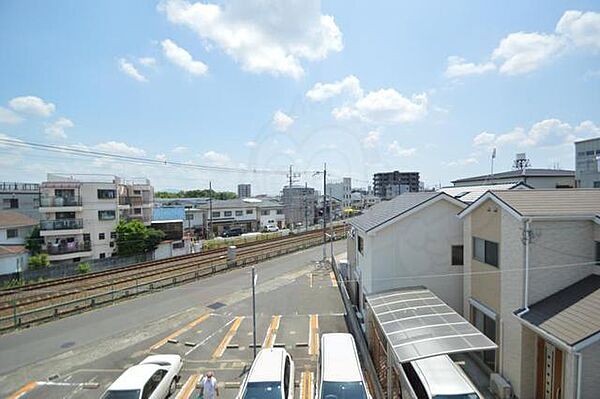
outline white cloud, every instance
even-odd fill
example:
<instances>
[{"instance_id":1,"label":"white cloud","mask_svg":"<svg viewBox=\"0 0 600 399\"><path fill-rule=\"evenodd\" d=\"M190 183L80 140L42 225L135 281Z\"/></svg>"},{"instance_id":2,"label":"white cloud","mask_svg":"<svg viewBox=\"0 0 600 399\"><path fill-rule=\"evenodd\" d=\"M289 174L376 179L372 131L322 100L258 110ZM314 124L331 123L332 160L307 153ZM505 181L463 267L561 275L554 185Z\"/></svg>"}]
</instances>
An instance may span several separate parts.
<instances>
[{"instance_id":1,"label":"white cloud","mask_svg":"<svg viewBox=\"0 0 600 399\"><path fill-rule=\"evenodd\" d=\"M521 127L517 127L506 133L497 134L488 132L483 132L474 137L473 144L476 147L487 149L509 145L514 145L520 147L530 147L534 146L545 147L549 147L563 145L571 145L575 140L592 137L600 135L600 127L591 121L584 121L575 127L571 125L554 118L540 121L532 125L528 130Z\"/></svg>"},{"instance_id":2,"label":"white cloud","mask_svg":"<svg viewBox=\"0 0 600 399\"><path fill-rule=\"evenodd\" d=\"M162 154L157 154L155 155L155 159L160 161L163 162L167 160L167 158L166 154L164 154L160 153Z\"/></svg>"},{"instance_id":3,"label":"white cloud","mask_svg":"<svg viewBox=\"0 0 600 399\"><path fill-rule=\"evenodd\" d=\"M200 61L194 60L189 52L178 45L170 39L166 39L161 42L161 44L165 57L175 64L193 75L204 75L208 69L207 65Z\"/></svg>"},{"instance_id":4,"label":"white cloud","mask_svg":"<svg viewBox=\"0 0 600 399\"><path fill-rule=\"evenodd\" d=\"M453 161L442 163L446 166L452 167L461 166L468 166L472 165L477 164L479 163L478 159L474 157L468 157L466 158L460 159Z\"/></svg>"},{"instance_id":5,"label":"white cloud","mask_svg":"<svg viewBox=\"0 0 600 399\"><path fill-rule=\"evenodd\" d=\"M246 142L246 147L253 148L254 148L258 145L257 144L256 142L251 140L251 141Z\"/></svg>"},{"instance_id":6,"label":"white cloud","mask_svg":"<svg viewBox=\"0 0 600 399\"><path fill-rule=\"evenodd\" d=\"M147 67L152 67L156 65L156 59L152 57L140 57L139 59L138 57L138 62L143 65Z\"/></svg>"},{"instance_id":7,"label":"white cloud","mask_svg":"<svg viewBox=\"0 0 600 399\"><path fill-rule=\"evenodd\" d=\"M278 131L283 132L287 131L290 126L294 124L294 119L286 114L280 110L277 110L274 114L272 121L273 128Z\"/></svg>"},{"instance_id":8,"label":"white cloud","mask_svg":"<svg viewBox=\"0 0 600 399\"><path fill-rule=\"evenodd\" d=\"M331 52L338 52L343 49L342 34L335 22L333 17L321 14L319 0L296 1L232 0L223 5L207 4L201 2L191 3L185 0L163 0L158 7L170 22L188 27L194 31L209 45L215 44L235 60L246 70L257 73L267 72L276 75L283 75L298 78L305 73L300 61L305 60L310 61L324 59Z\"/></svg>"},{"instance_id":9,"label":"white cloud","mask_svg":"<svg viewBox=\"0 0 600 399\"><path fill-rule=\"evenodd\" d=\"M368 132L366 136L362 139L361 140L363 147L368 148L374 148L378 145L381 135L379 131L377 131L373 130L373 131Z\"/></svg>"},{"instance_id":10,"label":"white cloud","mask_svg":"<svg viewBox=\"0 0 600 399\"><path fill-rule=\"evenodd\" d=\"M501 63L499 70L502 74L515 75L530 72L537 69L565 50L565 42L559 35L518 32L510 34L502 40L497 48L492 52L492 59Z\"/></svg>"},{"instance_id":11,"label":"white cloud","mask_svg":"<svg viewBox=\"0 0 600 399\"><path fill-rule=\"evenodd\" d=\"M486 62L479 64L472 63L468 62L463 58L456 56L449 56L448 59L448 63L446 71L445 76L449 78L455 78L470 75L479 75L495 70L496 66L491 62Z\"/></svg>"},{"instance_id":12,"label":"white cloud","mask_svg":"<svg viewBox=\"0 0 600 399\"><path fill-rule=\"evenodd\" d=\"M291 156L296 154L296 152L295 150L290 148L287 148L285 149L281 152L285 155Z\"/></svg>"},{"instance_id":13,"label":"white cloud","mask_svg":"<svg viewBox=\"0 0 600 399\"><path fill-rule=\"evenodd\" d=\"M21 117L16 113L9 109L0 106L0 123L11 124L17 124L23 121L23 118Z\"/></svg>"},{"instance_id":14,"label":"white cloud","mask_svg":"<svg viewBox=\"0 0 600 399\"><path fill-rule=\"evenodd\" d=\"M122 58L120 59L119 60L119 67L122 72L134 79L140 82L146 82L147 80L135 67L134 65L123 58Z\"/></svg>"},{"instance_id":15,"label":"white cloud","mask_svg":"<svg viewBox=\"0 0 600 399\"><path fill-rule=\"evenodd\" d=\"M47 117L51 115L55 110L55 105L52 103L46 102L42 99L36 96L22 96L11 99L9 102L9 106L14 110L21 113L39 116Z\"/></svg>"},{"instance_id":16,"label":"white cloud","mask_svg":"<svg viewBox=\"0 0 600 399\"><path fill-rule=\"evenodd\" d=\"M173 153L182 153L188 151L188 147L182 146L177 146L170 151Z\"/></svg>"},{"instance_id":17,"label":"white cloud","mask_svg":"<svg viewBox=\"0 0 600 399\"><path fill-rule=\"evenodd\" d=\"M368 122L384 124L394 124L412 122L422 118L427 114L428 100L426 93L414 95L409 98L403 96L394 89L389 88L371 92L365 96L357 100L353 105L336 108L332 111L332 115L339 120L357 118Z\"/></svg>"},{"instance_id":18,"label":"white cloud","mask_svg":"<svg viewBox=\"0 0 600 399\"><path fill-rule=\"evenodd\" d=\"M592 12L584 12L572 10L565 12L557 24L555 31L571 41L575 46L596 49L600 49L600 13Z\"/></svg>"},{"instance_id":19,"label":"white cloud","mask_svg":"<svg viewBox=\"0 0 600 399\"><path fill-rule=\"evenodd\" d=\"M393 142L389 144L388 148L388 152L392 154L393 155L400 157L405 157L414 155L416 152L416 148L405 148L401 146L400 145L395 139Z\"/></svg>"},{"instance_id":20,"label":"white cloud","mask_svg":"<svg viewBox=\"0 0 600 399\"><path fill-rule=\"evenodd\" d=\"M211 151L206 152L202 155L202 159L206 162L214 166L227 166L229 165L231 160L230 159L228 155L216 152L216 151L211 150Z\"/></svg>"},{"instance_id":21,"label":"white cloud","mask_svg":"<svg viewBox=\"0 0 600 399\"><path fill-rule=\"evenodd\" d=\"M65 133L65 129L74 127L74 123L68 118L62 117L51 123L46 124L44 132L49 138L56 139L67 139L67 134Z\"/></svg>"},{"instance_id":22,"label":"white cloud","mask_svg":"<svg viewBox=\"0 0 600 399\"><path fill-rule=\"evenodd\" d=\"M360 80L353 75L350 75L342 80L331 83L324 83L318 82L306 93L306 97L313 101L322 101L341 94L341 93L345 92L357 98L363 97L363 91L360 85Z\"/></svg>"},{"instance_id":23,"label":"white cloud","mask_svg":"<svg viewBox=\"0 0 600 399\"><path fill-rule=\"evenodd\" d=\"M138 157L143 156L146 154L145 150L135 147L127 145L128 144L121 142L110 141L98 144L94 146L94 149L104 152L121 155Z\"/></svg>"}]
</instances>

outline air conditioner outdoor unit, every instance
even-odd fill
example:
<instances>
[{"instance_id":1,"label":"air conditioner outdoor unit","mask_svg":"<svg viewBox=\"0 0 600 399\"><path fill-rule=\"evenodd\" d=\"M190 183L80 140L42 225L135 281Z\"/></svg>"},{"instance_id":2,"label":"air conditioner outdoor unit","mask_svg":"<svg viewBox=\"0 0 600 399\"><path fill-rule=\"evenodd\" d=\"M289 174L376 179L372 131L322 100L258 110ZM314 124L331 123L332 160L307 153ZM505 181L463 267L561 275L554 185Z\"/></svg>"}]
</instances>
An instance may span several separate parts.
<instances>
[{"instance_id":1,"label":"air conditioner outdoor unit","mask_svg":"<svg viewBox=\"0 0 600 399\"><path fill-rule=\"evenodd\" d=\"M501 375L496 373L492 373L490 377L490 390L497 398L504 399L510 399L512 394L512 390L510 385Z\"/></svg>"}]
</instances>

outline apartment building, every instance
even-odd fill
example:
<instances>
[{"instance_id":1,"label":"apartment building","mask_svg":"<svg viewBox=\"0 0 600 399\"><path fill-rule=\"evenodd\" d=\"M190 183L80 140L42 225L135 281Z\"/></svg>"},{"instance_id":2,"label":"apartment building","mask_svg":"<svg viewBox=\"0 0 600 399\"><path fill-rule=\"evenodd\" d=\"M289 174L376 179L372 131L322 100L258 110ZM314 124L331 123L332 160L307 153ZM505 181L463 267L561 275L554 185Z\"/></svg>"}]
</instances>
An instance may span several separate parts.
<instances>
[{"instance_id":1,"label":"apartment building","mask_svg":"<svg viewBox=\"0 0 600 399\"><path fill-rule=\"evenodd\" d=\"M238 198L242 199L245 198L250 198L251 196L251 184L238 184L237 188Z\"/></svg>"},{"instance_id":2,"label":"apartment building","mask_svg":"<svg viewBox=\"0 0 600 399\"><path fill-rule=\"evenodd\" d=\"M25 247L26 240L30 235L34 227L38 223L37 219L33 219L21 213L13 211L0 211L0 274L4 274L17 273L27 268L28 251Z\"/></svg>"},{"instance_id":3,"label":"apartment building","mask_svg":"<svg viewBox=\"0 0 600 399\"><path fill-rule=\"evenodd\" d=\"M153 189L148 180L126 181L116 176L98 175L67 175L49 174L46 182L40 185L40 234L44 239L44 245L51 262L67 261L71 260L77 262L83 259L93 259L111 257L116 250L116 228L120 220L138 219L148 225L151 223L152 213Z\"/></svg>"},{"instance_id":4,"label":"apartment building","mask_svg":"<svg viewBox=\"0 0 600 399\"><path fill-rule=\"evenodd\" d=\"M29 217L38 220L40 216L38 209L40 204L39 203L40 193L39 184L32 183L10 182L0 182L0 210L9 210L18 212L24 214Z\"/></svg>"},{"instance_id":5,"label":"apartment building","mask_svg":"<svg viewBox=\"0 0 600 399\"><path fill-rule=\"evenodd\" d=\"M281 201L284 207L285 221L287 225L297 226L298 225L311 225L314 223L315 215L315 207L317 204L317 194L314 188L297 185L283 187Z\"/></svg>"},{"instance_id":6,"label":"apartment building","mask_svg":"<svg viewBox=\"0 0 600 399\"><path fill-rule=\"evenodd\" d=\"M570 170L531 168L524 168L508 171L471 177L463 178L452 181L452 184L457 187L462 186L477 186L493 184L522 183L526 184L530 187L536 189L565 188L575 188L575 172Z\"/></svg>"},{"instance_id":7,"label":"apartment building","mask_svg":"<svg viewBox=\"0 0 600 399\"><path fill-rule=\"evenodd\" d=\"M600 137L584 140L575 142L575 155L576 175L577 187L586 188L600 188Z\"/></svg>"},{"instance_id":8,"label":"apartment building","mask_svg":"<svg viewBox=\"0 0 600 399\"><path fill-rule=\"evenodd\" d=\"M600 392L600 381L597 377L600 366L600 241L600 190L588 189L546 190L519 190L489 191L458 214L464 225L464 315L481 331L498 345L498 350L484 351L477 354L478 362L490 373L497 373L508 382L517 398L593 398Z\"/></svg>"},{"instance_id":9,"label":"apartment building","mask_svg":"<svg viewBox=\"0 0 600 399\"><path fill-rule=\"evenodd\" d=\"M382 199L390 199L404 192L418 192L420 187L419 172L406 172L395 171L391 172L374 173L373 184L374 194Z\"/></svg>"},{"instance_id":10,"label":"apartment building","mask_svg":"<svg viewBox=\"0 0 600 399\"><path fill-rule=\"evenodd\" d=\"M343 209L350 208L352 205L352 189L351 178L347 177L344 177L341 182L329 183L328 182L327 187L328 195L334 198L340 202Z\"/></svg>"}]
</instances>

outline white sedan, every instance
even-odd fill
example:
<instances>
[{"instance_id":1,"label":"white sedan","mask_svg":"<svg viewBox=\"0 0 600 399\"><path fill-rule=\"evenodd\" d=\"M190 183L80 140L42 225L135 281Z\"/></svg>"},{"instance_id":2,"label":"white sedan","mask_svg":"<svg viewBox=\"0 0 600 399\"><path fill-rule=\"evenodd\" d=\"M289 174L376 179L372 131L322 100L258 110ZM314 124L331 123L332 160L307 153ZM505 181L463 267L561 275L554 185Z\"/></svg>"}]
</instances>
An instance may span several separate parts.
<instances>
[{"instance_id":1,"label":"white sedan","mask_svg":"<svg viewBox=\"0 0 600 399\"><path fill-rule=\"evenodd\" d=\"M117 380L115 380L101 398L102 399L163 399L171 395L175 392L177 384L180 378L179 373L182 367L182 358L178 355L154 355L146 358L139 364L131 367L121 374Z\"/></svg>"}]
</instances>

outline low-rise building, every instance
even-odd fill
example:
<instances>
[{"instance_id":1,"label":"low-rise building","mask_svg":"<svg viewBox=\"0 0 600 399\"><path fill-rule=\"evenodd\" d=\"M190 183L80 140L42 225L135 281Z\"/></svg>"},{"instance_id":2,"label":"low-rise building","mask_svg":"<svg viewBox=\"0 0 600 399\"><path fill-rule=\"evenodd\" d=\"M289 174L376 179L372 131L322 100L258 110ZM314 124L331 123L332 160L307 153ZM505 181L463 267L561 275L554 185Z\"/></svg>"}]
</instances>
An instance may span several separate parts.
<instances>
[{"instance_id":1,"label":"low-rise building","mask_svg":"<svg viewBox=\"0 0 600 399\"><path fill-rule=\"evenodd\" d=\"M39 222L21 213L12 211L0 211L0 274L4 274L17 273L26 269L28 257L28 252L25 247L26 240L30 236L33 229Z\"/></svg>"},{"instance_id":2,"label":"low-rise building","mask_svg":"<svg viewBox=\"0 0 600 399\"><path fill-rule=\"evenodd\" d=\"M516 397L592 398L600 391L600 381L597 377L600 364L600 287L598 276L600 259L600 190L589 189L553 190L512 190L487 192L458 215L464 222L464 315L481 331L498 345L498 351L482 351L476 356L482 367L490 373L498 373L511 385Z\"/></svg>"},{"instance_id":3,"label":"low-rise building","mask_svg":"<svg viewBox=\"0 0 600 399\"><path fill-rule=\"evenodd\" d=\"M297 185L283 187L281 201L284 207L285 221L288 226L299 226L297 225L308 226L314 224L315 216L315 209L318 197L314 188Z\"/></svg>"},{"instance_id":4,"label":"low-rise building","mask_svg":"<svg viewBox=\"0 0 600 399\"><path fill-rule=\"evenodd\" d=\"M340 202L343 209L350 208L352 205L352 189L351 178L347 177L344 177L341 182L332 183L328 183L327 186L328 195L334 198Z\"/></svg>"},{"instance_id":5,"label":"low-rise building","mask_svg":"<svg viewBox=\"0 0 600 399\"><path fill-rule=\"evenodd\" d=\"M454 186L477 186L494 184L523 183L535 189L566 188L575 188L575 172L570 170L530 168L522 168L509 171L471 177L463 178L452 181Z\"/></svg>"},{"instance_id":6,"label":"low-rise building","mask_svg":"<svg viewBox=\"0 0 600 399\"><path fill-rule=\"evenodd\" d=\"M600 188L600 137L589 139L575 142L575 154L576 176L577 187L584 188Z\"/></svg>"},{"instance_id":7,"label":"low-rise building","mask_svg":"<svg viewBox=\"0 0 600 399\"><path fill-rule=\"evenodd\" d=\"M39 220L40 216L38 209L40 205L40 193L39 184L33 183L9 182L0 182L0 210L6 210L15 211L24 214L32 219Z\"/></svg>"}]
</instances>

